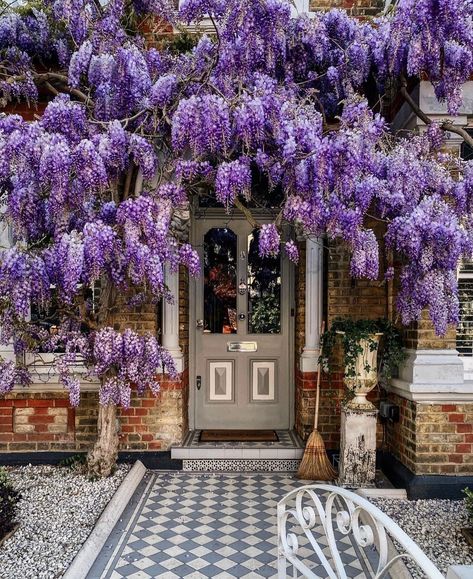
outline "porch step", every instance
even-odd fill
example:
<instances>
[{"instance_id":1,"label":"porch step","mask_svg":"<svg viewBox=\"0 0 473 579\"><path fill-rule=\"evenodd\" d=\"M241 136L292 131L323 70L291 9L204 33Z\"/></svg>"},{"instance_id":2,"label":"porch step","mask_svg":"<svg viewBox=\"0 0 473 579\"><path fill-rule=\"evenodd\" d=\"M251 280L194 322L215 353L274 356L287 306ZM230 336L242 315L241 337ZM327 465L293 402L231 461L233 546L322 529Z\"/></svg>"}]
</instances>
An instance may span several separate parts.
<instances>
[{"instance_id":1,"label":"porch step","mask_svg":"<svg viewBox=\"0 0 473 579\"><path fill-rule=\"evenodd\" d=\"M229 459L220 458L214 459L209 458L205 459L183 459L183 471L220 472L297 472L300 463L300 459Z\"/></svg>"},{"instance_id":2,"label":"porch step","mask_svg":"<svg viewBox=\"0 0 473 579\"><path fill-rule=\"evenodd\" d=\"M218 459L233 460L275 460L302 459L304 448L265 448L227 447L202 448L198 447L176 447L171 449L171 458L185 460L214 460Z\"/></svg>"},{"instance_id":3,"label":"porch step","mask_svg":"<svg viewBox=\"0 0 473 579\"><path fill-rule=\"evenodd\" d=\"M295 433L291 431L277 431L278 442L216 442L204 443L200 442L200 431L191 431L181 447L171 448L171 458L183 460L183 470L188 471L252 472L292 472L297 470L304 451L303 444Z\"/></svg>"}]
</instances>

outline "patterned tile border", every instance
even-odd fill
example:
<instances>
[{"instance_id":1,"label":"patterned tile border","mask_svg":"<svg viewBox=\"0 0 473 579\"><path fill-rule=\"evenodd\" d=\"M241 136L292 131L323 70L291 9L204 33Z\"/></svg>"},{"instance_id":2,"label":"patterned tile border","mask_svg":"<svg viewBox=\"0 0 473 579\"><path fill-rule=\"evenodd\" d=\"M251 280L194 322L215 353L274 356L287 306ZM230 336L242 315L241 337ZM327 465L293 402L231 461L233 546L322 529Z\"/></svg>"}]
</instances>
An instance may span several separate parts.
<instances>
[{"instance_id":1,"label":"patterned tile border","mask_svg":"<svg viewBox=\"0 0 473 579\"><path fill-rule=\"evenodd\" d=\"M298 470L300 460L270 459L255 460L235 459L194 459L196 460L183 459L183 471L220 472L294 472Z\"/></svg>"}]
</instances>

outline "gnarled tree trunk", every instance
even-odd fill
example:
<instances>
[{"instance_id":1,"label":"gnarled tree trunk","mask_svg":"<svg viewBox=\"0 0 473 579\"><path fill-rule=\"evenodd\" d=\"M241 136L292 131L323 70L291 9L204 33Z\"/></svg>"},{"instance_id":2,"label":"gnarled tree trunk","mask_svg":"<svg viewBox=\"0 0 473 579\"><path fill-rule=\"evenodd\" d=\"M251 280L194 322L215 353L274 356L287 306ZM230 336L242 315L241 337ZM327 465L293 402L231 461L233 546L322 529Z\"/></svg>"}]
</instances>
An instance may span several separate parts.
<instances>
[{"instance_id":1,"label":"gnarled tree trunk","mask_svg":"<svg viewBox=\"0 0 473 579\"><path fill-rule=\"evenodd\" d=\"M112 404L105 405L99 404L98 423L98 438L87 457L87 469L89 476L103 478L111 475L115 467L118 454L118 446L119 442L117 426L117 406Z\"/></svg>"}]
</instances>

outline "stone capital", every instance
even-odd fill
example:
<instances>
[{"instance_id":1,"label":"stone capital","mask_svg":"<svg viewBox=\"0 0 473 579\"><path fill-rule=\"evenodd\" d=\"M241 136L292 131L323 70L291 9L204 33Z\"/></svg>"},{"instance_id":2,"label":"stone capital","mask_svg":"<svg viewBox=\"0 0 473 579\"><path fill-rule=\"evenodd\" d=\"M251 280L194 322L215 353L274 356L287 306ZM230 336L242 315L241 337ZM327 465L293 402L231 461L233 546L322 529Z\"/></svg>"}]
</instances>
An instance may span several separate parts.
<instances>
[{"instance_id":1,"label":"stone capital","mask_svg":"<svg viewBox=\"0 0 473 579\"><path fill-rule=\"evenodd\" d=\"M456 402L473 401L473 383L465 380L464 364L457 350L451 349L441 350L407 350L408 356L399 373L399 378L393 379L389 389L393 392L404 398L417 402L436 403L443 402L452 403Z\"/></svg>"}]
</instances>

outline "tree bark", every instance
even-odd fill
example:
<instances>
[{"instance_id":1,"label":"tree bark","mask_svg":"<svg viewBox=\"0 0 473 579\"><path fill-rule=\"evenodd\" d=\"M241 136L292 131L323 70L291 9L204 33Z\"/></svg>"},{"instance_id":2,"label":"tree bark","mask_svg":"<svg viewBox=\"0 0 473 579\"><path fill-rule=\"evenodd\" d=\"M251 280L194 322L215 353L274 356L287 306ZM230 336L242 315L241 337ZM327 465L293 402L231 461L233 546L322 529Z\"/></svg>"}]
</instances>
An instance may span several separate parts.
<instances>
[{"instance_id":1,"label":"tree bark","mask_svg":"<svg viewBox=\"0 0 473 579\"><path fill-rule=\"evenodd\" d=\"M119 444L117 425L117 409L116 405L112 404L105 405L99 404L98 423L98 438L87 457L87 471L89 476L97 478L105 478L112 474L115 467L118 454L118 442Z\"/></svg>"}]
</instances>

